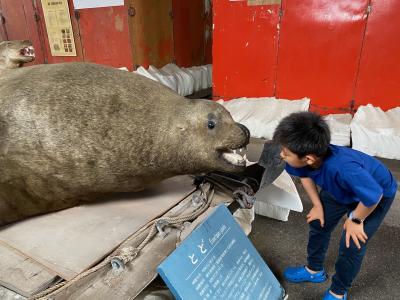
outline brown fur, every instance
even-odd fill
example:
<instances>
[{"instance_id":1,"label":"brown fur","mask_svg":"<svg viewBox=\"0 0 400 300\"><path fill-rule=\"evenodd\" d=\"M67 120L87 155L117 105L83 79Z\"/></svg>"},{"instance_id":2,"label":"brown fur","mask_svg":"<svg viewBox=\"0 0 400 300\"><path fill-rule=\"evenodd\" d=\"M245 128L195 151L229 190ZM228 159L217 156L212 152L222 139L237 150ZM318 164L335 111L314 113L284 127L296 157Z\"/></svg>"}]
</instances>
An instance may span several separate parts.
<instances>
[{"instance_id":1,"label":"brown fur","mask_svg":"<svg viewBox=\"0 0 400 300\"><path fill-rule=\"evenodd\" d=\"M241 171L242 167L236 167L224 161L220 156L219 150L240 148L248 142L248 130L243 126L234 122L229 113L220 104L205 100L187 100L160 84L138 75L103 66L84 63L71 63L54 65L43 65L23 68L6 73L0 80L0 226L26 217L70 207L108 193L137 191L166 178L180 174L200 173L218 170L230 172ZM211 118L217 123L213 130L206 126Z\"/></svg>"}]
</instances>

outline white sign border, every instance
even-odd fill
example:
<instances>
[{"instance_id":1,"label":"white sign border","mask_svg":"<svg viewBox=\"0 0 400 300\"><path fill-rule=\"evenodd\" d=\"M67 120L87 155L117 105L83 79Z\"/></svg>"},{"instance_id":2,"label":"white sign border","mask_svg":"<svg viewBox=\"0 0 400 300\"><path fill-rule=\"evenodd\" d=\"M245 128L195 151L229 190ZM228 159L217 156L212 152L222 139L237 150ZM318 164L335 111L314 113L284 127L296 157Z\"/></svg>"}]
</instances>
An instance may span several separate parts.
<instances>
[{"instance_id":1,"label":"white sign border","mask_svg":"<svg viewBox=\"0 0 400 300\"><path fill-rule=\"evenodd\" d=\"M75 9L82 9L93 8L106 7L119 6L123 6L124 4L124 0L73 0L74 8Z\"/></svg>"}]
</instances>

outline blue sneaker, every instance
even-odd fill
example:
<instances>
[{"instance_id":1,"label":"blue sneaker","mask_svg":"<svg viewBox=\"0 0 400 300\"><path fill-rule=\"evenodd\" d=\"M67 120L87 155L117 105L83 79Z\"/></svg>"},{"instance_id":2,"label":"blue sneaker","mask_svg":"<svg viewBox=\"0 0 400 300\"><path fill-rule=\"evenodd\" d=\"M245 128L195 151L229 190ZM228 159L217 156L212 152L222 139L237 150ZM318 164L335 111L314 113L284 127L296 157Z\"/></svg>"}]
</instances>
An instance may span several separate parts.
<instances>
[{"instance_id":1,"label":"blue sneaker","mask_svg":"<svg viewBox=\"0 0 400 300\"><path fill-rule=\"evenodd\" d=\"M337 300L340 298L337 298L330 293L328 288L327 292L326 290L325 292L322 300ZM346 292L343 297L342 300L346 300L348 299L347 296L347 292Z\"/></svg>"},{"instance_id":2,"label":"blue sneaker","mask_svg":"<svg viewBox=\"0 0 400 300\"><path fill-rule=\"evenodd\" d=\"M293 283L308 282L319 283L323 282L327 280L327 275L324 270L314 274L312 274L304 267L306 266L300 266L298 267L290 267L286 268L284 272L284 276L286 280Z\"/></svg>"}]
</instances>

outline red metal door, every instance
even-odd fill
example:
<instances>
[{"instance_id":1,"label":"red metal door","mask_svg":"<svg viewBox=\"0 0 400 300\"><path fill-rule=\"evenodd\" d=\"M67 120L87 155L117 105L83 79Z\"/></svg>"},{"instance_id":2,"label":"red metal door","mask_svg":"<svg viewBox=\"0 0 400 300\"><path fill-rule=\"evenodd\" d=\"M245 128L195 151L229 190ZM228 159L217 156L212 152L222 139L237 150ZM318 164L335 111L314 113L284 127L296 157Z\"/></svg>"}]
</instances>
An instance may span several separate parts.
<instances>
[{"instance_id":1,"label":"red metal door","mask_svg":"<svg viewBox=\"0 0 400 300\"><path fill-rule=\"evenodd\" d=\"M204 0L193 0L189 1L185 0L173 0L173 25L174 53L176 62L178 66L188 67L196 65L202 65L212 62L206 60L210 58L209 52L212 50L209 47L209 41L211 37L211 32L210 28L207 29L208 18L209 16L205 9L205 4ZM206 33L208 29L209 34Z\"/></svg>"},{"instance_id":2,"label":"red metal door","mask_svg":"<svg viewBox=\"0 0 400 300\"><path fill-rule=\"evenodd\" d=\"M38 64L42 64L46 61L44 59L43 37L39 35L38 15L34 6L32 0L22 0L18 1L12 0L0 0L1 13L3 17L3 29L2 38L9 40L30 40L34 46L36 58L33 62L26 65Z\"/></svg>"},{"instance_id":3,"label":"red metal door","mask_svg":"<svg viewBox=\"0 0 400 300\"><path fill-rule=\"evenodd\" d=\"M108 65L116 67L126 67L131 70L133 69L132 54L129 34L128 13L128 8L124 6L114 6L116 7L94 8L79 10L78 18L81 41L83 50L84 61Z\"/></svg>"},{"instance_id":4,"label":"red metal door","mask_svg":"<svg viewBox=\"0 0 400 300\"><path fill-rule=\"evenodd\" d=\"M151 64L157 67L161 67L173 61L174 51L172 12L172 0L129 0L129 4L133 13L130 19L130 32L131 36L134 62L135 66L142 66L147 67Z\"/></svg>"},{"instance_id":5,"label":"red metal door","mask_svg":"<svg viewBox=\"0 0 400 300\"><path fill-rule=\"evenodd\" d=\"M400 19L398 16L400 9L400 2L397 0L387 0L385 1L373 0L371 12L369 16L361 59L360 68L355 96L357 106L363 104L371 103L384 109L400 106L400 39Z\"/></svg>"},{"instance_id":6,"label":"red metal door","mask_svg":"<svg viewBox=\"0 0 400 300\"><path fill-rule=\"evenodd\" d=\"M276 96L280 98L296 99L304 97L310 97L315 110L323 111L324 113L337 112L342 110L349 111L351 106L357 71L367 16L368 0L283 0L283 12L278 60L278 67L276 91Z\"/></svg>"},{"instance_id":7,"label":"red metal door","mask_svg":"<svg viewBox=\"0 0 400 300\"><path fill-rule=\"evenodd\" d=\"M214 24L213 33L213 92L214 98L235 98L245 96L249 97L272 96L274 92L274 86L276 70L278 38L279 32L279 11L280 5L266 5L248 6L246 1L214 0L213 5L213 20Z\"/></svg>"}]
</instances>

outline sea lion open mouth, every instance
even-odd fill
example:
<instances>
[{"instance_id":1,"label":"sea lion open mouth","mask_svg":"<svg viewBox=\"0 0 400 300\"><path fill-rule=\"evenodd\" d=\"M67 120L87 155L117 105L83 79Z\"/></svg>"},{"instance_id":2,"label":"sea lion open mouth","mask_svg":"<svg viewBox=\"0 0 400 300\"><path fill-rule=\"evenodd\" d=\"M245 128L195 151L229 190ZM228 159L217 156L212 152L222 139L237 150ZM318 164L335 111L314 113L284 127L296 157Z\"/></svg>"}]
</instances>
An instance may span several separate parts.
<instances>
[{"instance_id":1,"label":"sea lion open mouth","mask_svg":"<svg viewBox=\"0 0 400 300\"><path fill-rule=\"evenodd\" d=\"M245 151L245 147L237 149L229 150L231 149L220 150L220 155L223 160L228 163L237 166L246 166L246 160L247 162L246 154L243 155L243 156L239 153Z\"/></svg>"},{"instance_id":2,"label":"sea lion open mouth","mask_svg":"<svg viewBox=\"0 0 400 300\"><path fill-rule=\"evenodd\" d=\"M34 59L35 55L35 52L33 46L27 46L29 47L25 47L20 50L20 54L23 56L28 57L33 57Z\"/></svg>"}]
</instances>

